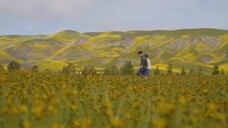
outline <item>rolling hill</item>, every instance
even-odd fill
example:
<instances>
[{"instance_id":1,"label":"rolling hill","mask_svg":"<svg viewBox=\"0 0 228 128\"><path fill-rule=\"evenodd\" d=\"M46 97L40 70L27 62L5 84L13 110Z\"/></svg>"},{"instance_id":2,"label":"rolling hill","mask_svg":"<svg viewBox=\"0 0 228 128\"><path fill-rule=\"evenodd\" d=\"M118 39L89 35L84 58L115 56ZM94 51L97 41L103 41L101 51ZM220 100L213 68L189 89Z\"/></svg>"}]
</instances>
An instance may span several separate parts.
<instances>
[{"instance_id":1,"label":"rolling hill","mask_svg":"<svg viewBox=\"0 0 228 128\"><path fill-rule=\"evenodd\" d=\"M19 35L10 35L0 36L0 63L6 66L11 60L15 60L21 63L23 68L30 68L34 65L39 65L43 69L48 68L54 70L58 70L70 63L74 63L79 68L87 65L91 65L97 68L103 68L115 64L118 66L122 66L126 60L131 60L136 68L139 64L139 58L136 53L140 50L144 51L152 61L152 65L160 65L161 69L165 69L168 63L172 63L177 71L184 66L188 69L191 68L195 68L199 65L203 66L206 70L210 70L214 64L219 64L227 73L228 69L228 30L210 29L183 29L179 30L168 31L164 30L144 31L130 31L122 32L118 31L108 32L95 32L81 33L76 31L68 30L58 32L51 35L29 35L25 36Z\"/></svg>"}]
</instances>

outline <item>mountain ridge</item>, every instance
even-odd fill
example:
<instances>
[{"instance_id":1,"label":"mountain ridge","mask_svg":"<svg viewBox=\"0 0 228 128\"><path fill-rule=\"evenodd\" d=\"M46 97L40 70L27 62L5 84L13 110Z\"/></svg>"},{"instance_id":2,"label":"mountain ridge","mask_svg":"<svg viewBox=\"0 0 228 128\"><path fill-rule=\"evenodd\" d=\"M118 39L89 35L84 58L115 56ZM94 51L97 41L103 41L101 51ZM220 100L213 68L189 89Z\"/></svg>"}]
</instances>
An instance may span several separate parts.
<instances>
[{"instance_id":1,"label":"mountain ridge","mask_svg":"<svg viewBox=\"0 0 228 128\"><path fill-rule=\"evenodd\" d=\"M205 28L207 29L189 29L167 30L160 30L144 31L138 30L122 32L123 31L97 32L91 32L83 33L71 30L65 30L48 35L8 35L0 36L0 63L6 65L13 59L22 63L24 68L31 68L32 65L37 65L44 69L48 67L54 70L59 70L59 68L73 62L78 68L88 65L92 65L98 68L104 68L113 64L120 66L124 64L126 60L131 60L136 68L139 64L139 58L136 53L141 50L148 54L154 65L160 65L165 69L164 64L172 63L178 68L185 66L185 64L192 65L193 69L196 65L201 65L208 70L212 68L213 64L219 64L226 71L228 71L227 67L228 47L228 30Z\"/></svg>"}]
</instances>

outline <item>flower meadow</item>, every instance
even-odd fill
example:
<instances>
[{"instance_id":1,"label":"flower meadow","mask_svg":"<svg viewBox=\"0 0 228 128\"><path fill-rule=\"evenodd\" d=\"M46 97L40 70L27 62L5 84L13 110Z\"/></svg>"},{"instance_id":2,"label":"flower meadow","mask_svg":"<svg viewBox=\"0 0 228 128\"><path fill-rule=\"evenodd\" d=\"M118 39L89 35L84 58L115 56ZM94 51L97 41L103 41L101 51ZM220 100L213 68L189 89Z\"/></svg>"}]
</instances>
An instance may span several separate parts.
<instances>
[{"instance_id":1,"label":"flower meadow","mask_svg":"<svg viewBox=\"0 0 228 128\"><path fill-rule=\"evenodd\" d=\"M208 75L196 76L187 75L185 76L177 76L173 75L167 76L151 76L147 79L132 75L87 75L65 74L50 72L42 72L34 73L23 71L4 73L6 74L0 76L0 128L228 128L228 77L219 75L215 76Z\"/></svg>"}]
</instances>

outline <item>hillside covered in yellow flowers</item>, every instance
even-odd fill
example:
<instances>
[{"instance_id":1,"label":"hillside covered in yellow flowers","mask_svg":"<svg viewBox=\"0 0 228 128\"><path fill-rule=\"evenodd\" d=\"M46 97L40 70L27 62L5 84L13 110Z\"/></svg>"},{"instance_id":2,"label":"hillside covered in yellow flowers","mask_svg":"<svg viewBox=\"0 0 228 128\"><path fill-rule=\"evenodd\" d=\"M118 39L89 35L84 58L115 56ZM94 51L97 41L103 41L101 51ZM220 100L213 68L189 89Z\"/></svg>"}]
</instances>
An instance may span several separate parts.
<instances>
[{"instance_id":1,"label":"hillside covered in yellow flowers","mask_svg":"<svg viewBox=\"0 0 228 128\"><path fill-rule=\"evenodd\" d=\"M228 62L228 30L210 29L183 29L181 30L177 30L169 31L165 30L145 31L130 31L122 32L118 31L110 32L93 32L83 33L67 30L48 35L6 35L0 36L0 63L6 66L8 65L10 61L15 60L22 64L22 68L30 68L34 65L38 65L42 69L58 70L70 63L74 64L79 68L86 66L95 66L95 68L104 68L113 65L122 66L127 60L131 60L136 68L139 64L139 58L136 53L140 50L144 51L152 61L152 65L159 65L161 69L166 69L168 63L172 63L177 70L184 66L186 69L195 68L201 65L206 70L211 70L214 65L218 65L227 72Z\"/></svg>"}]
</instances>

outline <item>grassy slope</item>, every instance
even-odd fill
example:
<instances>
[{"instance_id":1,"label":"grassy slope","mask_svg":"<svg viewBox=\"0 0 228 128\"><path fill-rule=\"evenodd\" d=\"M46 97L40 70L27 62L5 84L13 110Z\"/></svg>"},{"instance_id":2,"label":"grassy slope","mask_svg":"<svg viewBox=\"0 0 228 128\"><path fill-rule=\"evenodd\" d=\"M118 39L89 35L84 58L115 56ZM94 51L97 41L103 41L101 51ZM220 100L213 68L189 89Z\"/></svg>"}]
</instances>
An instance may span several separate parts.
<instances>
[{"instance_id":1,"label":"grassy slope","mask_svg":"<svg viewBox=\"0 0 228 128\"><path fill-rule=\"evenodd\" d=\"M102 67L109 66L113 64L119 64L120 67L125 62L121 62L129 59L133 61L133 64L138 65L138 61L139 59L136 53L138 50L142 50L146 52L150 57L152 59L153 65L161 65L161 68L165 69L166 65L169 63L174 63L177 68L184 66L188 68L195 67L200 64L206 67L212 67L212 64L220 64L223 69L227 70L226 65L227 62L225 56L220 56L227 51L228 43L228 30L206 29L181 29L183 30L167 31L162 30L152 31L137 31L117 32L119 31L111 32L103 32L81 33L74 31L67 30L56 33L49 36L36 37L30 36L0 36L0 57L6 59L10 59L15 58L15 54L19 53L24 52L31 55L35 58L41 58L41 60L30 60L44 68L56 69L67 64L67 63L72 62L79 66L90 65L94 65L98 67ZM176 39L183 38L188 38L192 35L203 35L216 36L222 43L217 49L213 50L209 45L202 42L194 46L190 46L185 47L182 51L176 54L172 54L172 50L170 51L164 50L158 53L157 54L157 50L167 44ZM134 40L131 45L130 51L126 51L125 47L111 47L112 41L120 41L127 38L131 38ZM208 64L201 63L199 59L203 57L211 57L212 61ZM82 45L75 45L74 42L81 38L88 38ZM18 50L17 52L12 52L12 48ZM30 48L33 52L29 52L25 50ZM53 58L62 58L58 60L53 61ZM23 62L22 58L15 59ZM6 47L11 46L8 48Z\"/></svg>"},{"instance_id":2,"label":"grassy slope","mask_svg":"<svg viewBox=\"0 0 228 128\"><path fill-rule=\"evenodd\" d=\"M60 42L73 42L77 40L82 37L89 37L89 36L78 32L69 30L64 30L66 31L62 31L51 35L46 38L53 38Z\"/></svg>"}]
</instances>

